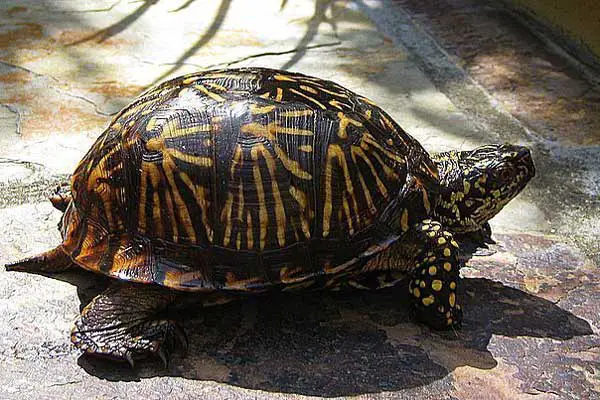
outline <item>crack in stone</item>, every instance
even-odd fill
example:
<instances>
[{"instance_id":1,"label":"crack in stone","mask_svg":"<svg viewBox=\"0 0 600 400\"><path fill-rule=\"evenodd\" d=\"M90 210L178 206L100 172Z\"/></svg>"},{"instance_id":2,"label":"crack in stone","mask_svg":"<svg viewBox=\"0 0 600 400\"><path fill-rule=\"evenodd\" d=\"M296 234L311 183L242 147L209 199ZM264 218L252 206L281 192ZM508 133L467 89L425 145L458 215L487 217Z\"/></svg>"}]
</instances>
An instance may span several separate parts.
<instances>
[{"instance_id":1,"label":"crack in stone","mask_svg":"<svg viewBox=\"0 0 600 400\"><path fill-rule=\"evenodd\" d=\"M66 96L86 102L93 107L96 114L104 116L111 116L116 113L108 113L101 111L96 103L92 100L82 95L78 95L70 92L69 91L51 84L50 87L57 92ZM39 73L21 66L0 60L0 65L3 65L9 68L15 69L26 72L38 78L47 79L52 80L55 84L67 86L63 84L56 78L52 76ZM21 114L15 109L11 109L12 106L1 104L1 105L18 114L18 134L21 134L20 130Z\"/></svg>"},{"instance_id":2,"label":"crack in stone","mask_svg":"<svg viewBox=\"0 0 600 400\"><path fill-rule=\"evenodd\" d=\"M101 111L96 103L92 100L82 95L78 95L70 92L61 88L54 87L53 89L59 93L63 94L69 97L76 99L81 100L92 106L94 108L94 112L99 115L106 116L111 116L117 113L108 113Z\"/></svg>"},{"instance_id":3,"label":"crack in stone","mask_svg":"<svg viewBox=\"0 0 600 400\"><path fill-rule=\"evenodd\" d=\"M333 47L341 45L343 41L338 41L334 42L331 42L306 46L302 47L297 47L289 50L265 52L248 55L231 61L227 61L208 65L204 65L187 62L181 63L158 63L143 59L135 55L132 57L143 63L158 66L163 66L186 65L192 66L206 70L221 67L227 67L252 59L271 56L285 55L307 50L311 50L328 47Z\"/></svg>"},{"instance_id":4,"label":"crack in stone","mask_svg":"<svg viewBox=\"0 0 600 400\"><path fill-rule=\"evenodd\" d=\"M21 137L21 123L22 117L21 113L18 108L15 107L11 105L5 104L0 104L0 106L5 108L6 109L10 112L16 114L16 118L15 122L16 128L16 134Z\"/></svg>"},{"instance_id":5,"label":"crack in stone","mask_svg":"<svg viewBox=\"0 0 600 400\"><path fill-rule=\"evenodd\" d=\"M275 56L284 55L301 52L302 51L312 50L320 48L331 47L335 47L342 44L341 40L336 42L332 42L313 45L297 47L293 49L283 51L275 52L264 52L250 55L228 62L219 63L210 65L206 68L212 68L226 66L224 67L229 67L236 64L252 59L270 56Z\"/></svg>"}]
</instances>

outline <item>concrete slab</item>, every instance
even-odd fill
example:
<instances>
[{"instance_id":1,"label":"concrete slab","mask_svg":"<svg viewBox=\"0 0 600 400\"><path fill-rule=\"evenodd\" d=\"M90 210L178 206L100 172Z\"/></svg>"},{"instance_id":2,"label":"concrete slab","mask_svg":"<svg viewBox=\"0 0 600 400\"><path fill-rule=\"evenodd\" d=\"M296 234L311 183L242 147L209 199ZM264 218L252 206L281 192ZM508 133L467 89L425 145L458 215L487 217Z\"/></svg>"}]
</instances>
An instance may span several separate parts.
<instances>
[{"instance_id":1,"label":"concrete slab","mask_svg":"<svg viewBox=\"0 0 600 400\"><path fill-rule=\"evenodd\" d=\"M176 354L168 369L153 359L138 364L135 369L80 356L69 344L68 331L79 310L108 284L104 278L80 270L52 277L0 272L0 398L253 398L262 399L355 396L362 398L515 398L594 397L600 395L599 335L600 292L597 288L600 232L599 169L597 89L503 14L465 1L443 1L437 12L432 2L295 0L252 2L224 0L166 2L24 0L0 3L0 222L0 264L40 251L58 243L58 214L43 198L65 179L114 114L154 81L201 69L231 66L264 66L290 69L334 80L376 101L430 150L465 149L488 142L509 141L533 146L538 169L538 178L492 222L497 243L491 256L473 258L464 270L463 300L467 315L462 331L438 333L410 321L405 287L380 292L266 297L179 315L191 337L189 355ZM492 39L486 33L502 38L495 53ZM539 71L514 72L530 65Z\"/></svg>"}]
</instances>

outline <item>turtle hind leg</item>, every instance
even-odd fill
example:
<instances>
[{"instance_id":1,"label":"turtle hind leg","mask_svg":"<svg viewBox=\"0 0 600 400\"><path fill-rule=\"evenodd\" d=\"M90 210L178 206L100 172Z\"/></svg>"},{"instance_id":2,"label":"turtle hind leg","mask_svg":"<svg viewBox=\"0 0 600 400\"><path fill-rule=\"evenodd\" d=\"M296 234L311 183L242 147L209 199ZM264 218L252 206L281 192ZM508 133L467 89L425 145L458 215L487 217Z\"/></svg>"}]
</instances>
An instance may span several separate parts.
<instances>
[{"instance_id":1,"label":"turtle hind leg","mask_svg":"<svg viewBox=\"0 0 600 400\"><path fill-rule=\"evenodd\" d=\"M62 248L62 245L35 256L30 257L16 262L6 264L5 268L8 271L20 271L34 273L54 273L61 272L68 269L74 265L73 261L65 252Z\"/></svg>"},{"instance_id":2,"label":"turtle hind leg","mask_svg":"<svg viewBox=\"0 0 600 400\"><path fill-rule=\"evenodd\" d=\"M458 245L454 240L451 233L444 230L439 222L426 220L415 225L413 233L421 250L416 259L416 267L409 285L409 290L413 298L416 318L435 329L447 329L461 324L462 319L462 310L457 301L456 289L459 282L459 273L460 263L458 255Z\"/></svg>"},{"instance_id":3,"label":"turtle hind leg","mask_svg":"<svg viewBox=\"0 0 600 400\"><path fill-rule=\"evenodd\" d=\"M71 334L71 339L75 346L89 354L127 361L133 366L133 358L139 358L152 354L159 356L166 366L171 352L179 345L187 350L187 339L182 329L172 320L160 319L156 315L163 311L178 298L178 294L168 289L153 285L115 284L93 299L83 310L80 317L76 321Z\"/></svg>"}]
</instances>

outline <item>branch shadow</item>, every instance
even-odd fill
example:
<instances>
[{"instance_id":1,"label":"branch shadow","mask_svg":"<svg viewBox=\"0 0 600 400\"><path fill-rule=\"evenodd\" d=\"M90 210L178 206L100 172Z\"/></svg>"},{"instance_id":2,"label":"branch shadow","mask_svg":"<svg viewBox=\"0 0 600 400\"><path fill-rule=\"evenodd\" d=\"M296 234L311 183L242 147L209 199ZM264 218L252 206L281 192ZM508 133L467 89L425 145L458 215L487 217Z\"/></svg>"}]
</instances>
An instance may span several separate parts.
<instances>
[{"instance_id":1,"label":"branch shadow","mask_svg":"<svg viewBox=\"0 0 600 400\"><path fill-rule=\"evenodd\" d=\"M121 20L91 35L77 41L71 43L68 45L77 45L86 42L95 40L97 43L101 43L126 30L136 21L142 17L150 8L158 2L158 0L144 0L141 6Z\"/></svg>"},{"instance_id":2,"label":"branch shadow","mask_svg":"<svg viewBox=\"0 0 600 400\"><path fill-rule=\"evenodd\" d=\"M487 348L492 336L548 338L564 342L577 336L592 334L592 329L586 321L544 299L487 279L463 279L460 292L466 313L462 329L457 331L437 332L412 322L408 305L410 300L406 284L376 292L368 292L277 294L250 298L220 306L203 309L182 309L169 311L169 316L180 321L189 336L188 354L174 353L167 370L158 359L140 360L132 370L129 365L82 355L77 362L88 374L110 381L135 381L158 376L169 376L197 380L211 380L250 389L306 395L339 396L400 390L426 385L442 379L458 367L469 366L481 369L492 369L498 364ZM54 277L77 285L82 308L110 283L109 279L84 271L73 271Z\"/></svg>"}]
</instances>

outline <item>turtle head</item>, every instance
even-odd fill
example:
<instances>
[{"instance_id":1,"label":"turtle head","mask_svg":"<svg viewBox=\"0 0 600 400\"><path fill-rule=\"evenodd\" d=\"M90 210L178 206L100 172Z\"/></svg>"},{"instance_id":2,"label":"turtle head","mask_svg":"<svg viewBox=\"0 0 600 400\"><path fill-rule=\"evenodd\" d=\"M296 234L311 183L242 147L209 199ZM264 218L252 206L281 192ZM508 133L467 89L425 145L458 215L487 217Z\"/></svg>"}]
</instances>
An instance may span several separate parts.
<instances>
[{"instance_id":1,"label":"turtle head","mask_svg":"<svg viewBox=\"0 0 600 400\"><path fill-rule=\"evenodd\" d=\"M440 175L440 200L433 214L449 229L456 232L467 232L479 230L489 220L494 216L513 198L524 188L527 183L535 174L534 164L529 150L525 147L507 144L482 146L471 151L456 151L441 153L432 156L438 167Z\"/></svg>"}]
</instances>

